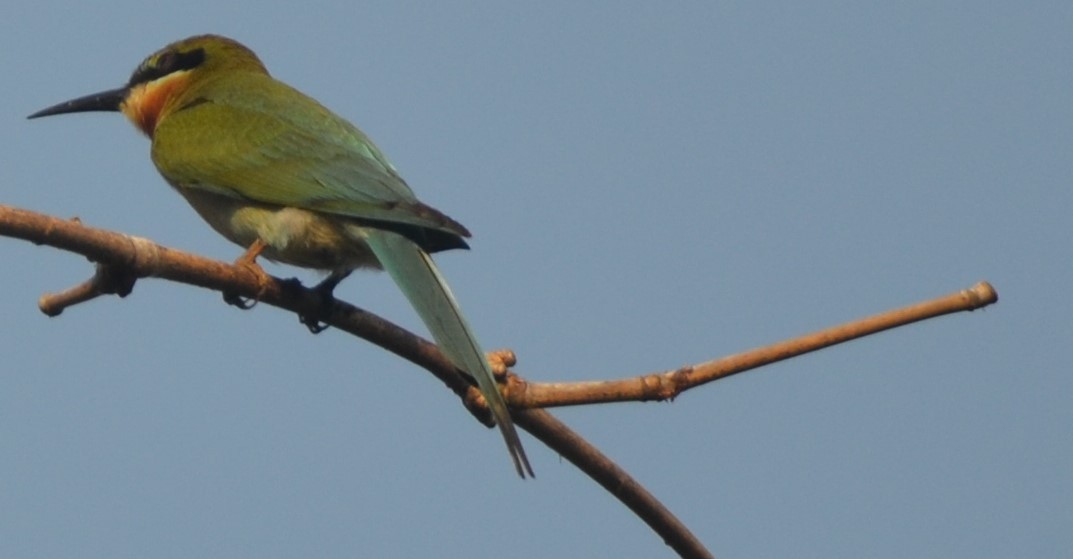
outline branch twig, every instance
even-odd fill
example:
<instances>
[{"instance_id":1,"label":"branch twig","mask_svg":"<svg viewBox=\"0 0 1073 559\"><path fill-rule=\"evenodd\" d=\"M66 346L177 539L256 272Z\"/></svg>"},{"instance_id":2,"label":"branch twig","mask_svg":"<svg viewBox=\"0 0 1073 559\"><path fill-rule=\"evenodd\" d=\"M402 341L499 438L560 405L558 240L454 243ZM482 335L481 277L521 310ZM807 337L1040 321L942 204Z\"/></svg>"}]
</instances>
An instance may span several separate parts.
<instances>
[{"instance_id":1,"label":"branch twig","mask_svg":"<svg viewBox=\"0 0 1073 559\"><path fill-rule=\"evenodd\" d=\"M970 288L928 301L893 310L745 352L710 361L673 370L618 380L562 383L527 383L510 391L508 401L513 407L540 408L585 404L630 401L672 400L686 390L742 372L893 328L955 312L975 310L997 302L998 294L988 282L980 282Z\"/></svg>"}]
</instances>

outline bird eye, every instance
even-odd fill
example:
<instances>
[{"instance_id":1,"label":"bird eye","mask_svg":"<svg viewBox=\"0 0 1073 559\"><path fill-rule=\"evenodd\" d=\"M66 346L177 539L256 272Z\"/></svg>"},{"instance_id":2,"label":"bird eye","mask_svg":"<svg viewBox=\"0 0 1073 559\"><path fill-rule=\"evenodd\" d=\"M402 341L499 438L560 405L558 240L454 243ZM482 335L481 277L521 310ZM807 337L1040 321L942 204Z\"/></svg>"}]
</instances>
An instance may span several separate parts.
<instances>
[{"instance_id":1,"label":"bird eye","mask_svg":"<svg viewBox=\"0 0 1073 559\"><path fill-rule=\"evenodd\" d=\"M151 57L145 60L132 74L128 83L131 86L151 81L165 75L161 70L160 61L167 56L167 53L158 57Z\"/></svg>"},{"instance_id":2,"label":"bird eye","mask_svg":"<svg viewBox=\"0 0 1073 559\"><path fill-rule=\"evenodd\" d=\"M161 76L166 75L174 70L178 56L176 52L172 51L169 51L162 54L157 60L154 66Z\"/></svg>"}]
</instances>

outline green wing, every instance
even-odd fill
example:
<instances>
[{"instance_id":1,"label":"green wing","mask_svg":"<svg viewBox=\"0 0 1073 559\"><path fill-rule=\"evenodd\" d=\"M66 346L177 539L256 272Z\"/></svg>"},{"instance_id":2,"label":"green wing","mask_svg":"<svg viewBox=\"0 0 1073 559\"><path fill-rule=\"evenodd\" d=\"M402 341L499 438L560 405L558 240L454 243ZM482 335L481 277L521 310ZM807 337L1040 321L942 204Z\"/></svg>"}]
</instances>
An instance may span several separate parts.
<instances>
[{"instance_id":1,"label":"green wing","mask_svg":"<svg viewBox=\"0 0 1073 559\"><path fill-rule=\"evenodd\" d=\"M240 80L229 80L207 85L202 92L163 119L154 132L152 157L159 170L171 183L264 203L303 208L335 215L415 226L469 237L468 231L462 225L420 201L382 153L360 130L303 94L266 75L251 74ZM242 84L242 92L235 90L236 81Z\"/></svg>"}]
</instances>

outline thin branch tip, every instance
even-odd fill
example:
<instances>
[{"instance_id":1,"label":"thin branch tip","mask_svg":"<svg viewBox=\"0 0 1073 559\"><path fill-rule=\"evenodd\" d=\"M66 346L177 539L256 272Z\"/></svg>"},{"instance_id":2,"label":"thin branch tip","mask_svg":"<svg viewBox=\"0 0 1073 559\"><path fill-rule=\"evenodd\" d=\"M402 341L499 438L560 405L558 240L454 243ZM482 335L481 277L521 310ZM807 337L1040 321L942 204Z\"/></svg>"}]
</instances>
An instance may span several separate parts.
<instances>
[{"instance_id":1,"label":"thin branch tip","mask_svg":"<svg viewBox=\"0 0 1073 559\"><path fill-rule=\"evenodd\" d=\"M965 291L965 295L970 298L974 306L971 310L984 307L998 302L998 296L997 292L989 282L985 281L981 281Z\"/></svg>"}]
</instances>

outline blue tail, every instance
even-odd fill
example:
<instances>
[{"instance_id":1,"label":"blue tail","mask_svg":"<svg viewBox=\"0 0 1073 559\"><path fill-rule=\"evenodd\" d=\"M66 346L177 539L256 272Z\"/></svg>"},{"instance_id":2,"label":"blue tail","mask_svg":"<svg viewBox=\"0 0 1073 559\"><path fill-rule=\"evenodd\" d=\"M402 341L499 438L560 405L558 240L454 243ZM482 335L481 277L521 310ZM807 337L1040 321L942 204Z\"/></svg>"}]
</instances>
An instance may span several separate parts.
<instances>
[{"instance_id":1,"label":"blue tail","mask_svg":"<svg viewBox=\"0 0 1073 559\"><path fill-rule=\"evenodd\" d=\"M485 356L451 291L429 255L413 242L398 233L376 229L363 229L362 233L366 242L382 265L402 291L428 328L440 349L455 365L475 379L498 425L519 475L523 478L534 475L504 401Z\"/></svg>"}]
</instances>

